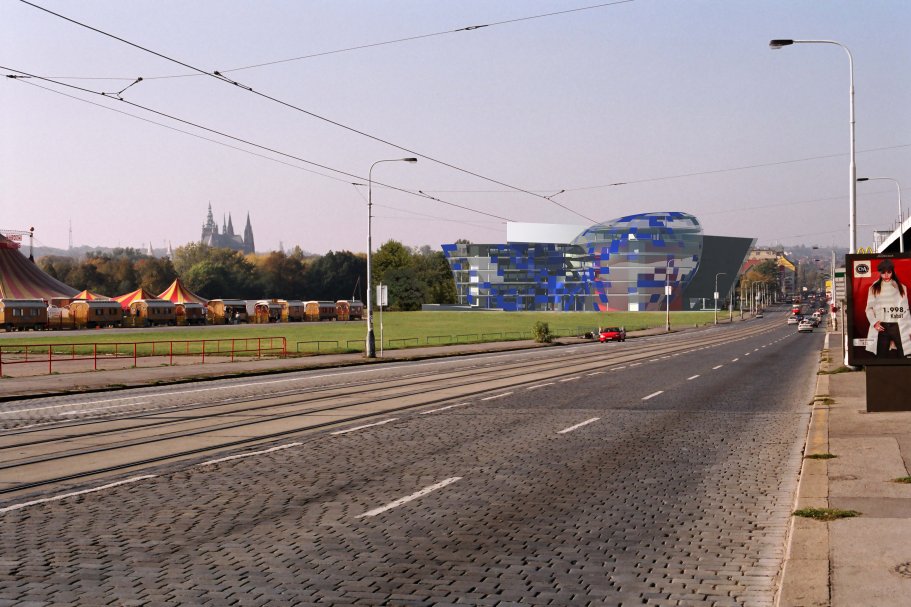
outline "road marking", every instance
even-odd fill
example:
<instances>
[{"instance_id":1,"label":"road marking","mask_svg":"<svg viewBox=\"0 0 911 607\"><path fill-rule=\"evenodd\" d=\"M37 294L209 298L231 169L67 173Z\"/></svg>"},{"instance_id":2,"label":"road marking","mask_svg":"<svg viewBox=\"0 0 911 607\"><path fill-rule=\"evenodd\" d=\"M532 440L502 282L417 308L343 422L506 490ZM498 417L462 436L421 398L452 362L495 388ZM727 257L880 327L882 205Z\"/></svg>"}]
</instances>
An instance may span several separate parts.
<instances>
[{"instance_id":1,"label":"road marking","mask_svg":"<svg viewBox=\"0 0 911 607\"><path fill-rule=\"evenodd\" d=\"M748 356L752 353L747 352L749 353L745 353L744 356Z\"/></svg>"},{"instance_id":2,"label":"road marking","mask_svg":"<svg viewBox=\"0 0 911 607\"><path fill-rule=\"evenodd\" d=\"M733 358L731 362L735 362L739 361L739 358L735 358L734 360Z\"/></svg>"},{"instance_id":3,"label":"road marking","mask_svg":"<svg viewBox=\"0 0 911 607\"><path fill-rule=\"evenodd\" d=\"M634 363L632 363L628 366L632 367L637 366L642 364L644 363L638 362Z\"/></svg>"},{"instance_id":4,"label":"road marking","mask_svg":"<svg viewBox=\"0 0 911 607\"><path fill-rule=\"evenodd\" d=\"M591 376L597 375L601 374L603 374L606 372L602 371L598 371L596 372L589 373L586 375Z\"/></svg>"},{"instance_id":5,"label":"road marking","mask_svg":"<svg viewBox=\"0 0 911 607\"><path fill-rule=\"evenodd\" d=\"M657 362L661 359L655 358L657 359L650 359L649 362Z\"/></svg>"},{"instance_id":6,"label":"road marking","mask_svg":"<svg viewBox=\"0 0 911 607\"><path fill-rule=\"evenodd\" d=\"M723 367L723 363L722 365L718 365L712 368L714 370L716 370Z\"/></svg>"},{"instance_id":7,"label":"road marking","mask_svg":"<svg viewBox=\"0 0 911 607\"><path fill-rule=\"evenodd\" d=\"M333 432L329 433L332 435L339 435L360 430L371 427L386 424L396 420L398 418L391 418L385 420L352 428Z\"/></svg>"},{"instance_id":8,"label":"road marking","mask_svg":"<svg viewBox=\"0 0 911 607\"><path fill-rule=\"evenodd\" d=\"M698 374L696 375L694 375L686 379L689 380L687 381L695 379L701 376Z\"/></svg>"},{"instance_id":9,"label":"road marking","mask_svg":"<svg viewBox=\"0 0 911 607\"><path fill-rule=\"evenodd\" d=\"M492 396L480 399L484 401L501 398L510 395L514 393L510 391L511 392L508 392Z\"/></svg>"},{"instance_id":10,"label":"road marking","mask_svg":"<svg viewBox=\"0 0 911 607\"><path fill-rule=\"evenodd\" d=\"M573 381L581 378L579 377L581 376L574 376L574 377L562 379L559 380L559 382L566 382Z\"/></svg>"},{"instance_id":11,"label":"road marking","mask_svg":"<svg viewBox=\"0 0 911 607\"><path fill-rule=\"evenodd\" d=\"M151 478L157 477L157 475L143 475L104 485L96 488L73 492L27 502L6 507L0 509L0 513L3 513L20 509L30 506L54 501L58 501L66 498L100 491L122 485L132 483Z\"/></svg>"},{"instance_id":12,"label":"road marking","mask_svg":"<svg viewBox=\"0 0 911 607\"><path fill-rule=\"evenodd\" d=\"M296 442L280 446L273 447L265 450L254 452L238 454L217 459L206 461L197 465L201 466L212 465L218 463L260 455L282 450L302 445L304 443Z\"/></svg>"},{"instance_id":13,"label":"road marking","mask_svg":"<svg viewBox=\"0 0 911 607\"><path fill-rule=\"evenodd\" d=\"M547 386L555 385L555 382L550 382L542 384L536 385L526 388L528 390L532 390Z\"/></svg>"},{"instance_id":14,"label":"road marking","mask_svg":"<svg viewBox=\"0 0 911 607\"><path fill-rule=\"evenodd\" d=\"M624 366L620 366L618 367L616 367L609 370L613 371L620 370L627 368Z\"/></svg>"},{"instance_id":15,"label":"road marking","mask_svg":"<svg viewBox=\"0 0 911 607\"><path fill-rule=\"evenodd\" d=\"M464 406L471 403L461 403L445 406L444 407L428 411L420 412L420 415L428 414L438 412L457 407Z\"/></svg>"},{"instance_id":16,"label":"road marking","mask_svg":"<svg viewBox=\"0 0 911 607\"><path fill-rule=\"evenodd\" d=\"M369 511L357 516L356 518L372 517L399 506L424 496L436 490L440 489L461 479L461 477L453 477L427 487L406 497L401 498L383 506Z\"/></svg>"},{"instance_id":17,"label":"road marking","mask_svg":"<svg viewBox=\"0 0 911 607\"><path fill-rule=\"evenodd\" d=\"M564 429L558 432L558 434L562 434L567 433L584 426L592 423L599 420L601 418L595 417L570 427Z\"/></svg>"},{"instance_id":18,"label":"road marking","mask_svg":"<svg viewBox=\"0 0 911 607\"><path fill-rule=\"evenodd\" d=\"M653 393L647 396L642 398L641 400L648 400L663 393L665 391L661 390Z\"/></svg>"}]
</instances>

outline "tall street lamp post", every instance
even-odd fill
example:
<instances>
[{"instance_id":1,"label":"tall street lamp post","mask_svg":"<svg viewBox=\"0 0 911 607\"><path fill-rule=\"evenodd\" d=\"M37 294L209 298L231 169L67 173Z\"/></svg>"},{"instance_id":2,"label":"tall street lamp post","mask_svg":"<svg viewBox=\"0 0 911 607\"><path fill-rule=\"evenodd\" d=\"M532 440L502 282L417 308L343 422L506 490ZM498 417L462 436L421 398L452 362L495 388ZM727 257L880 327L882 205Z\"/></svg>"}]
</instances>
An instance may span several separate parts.
<instances>
[{"instance_id":1,"label":"tall street lamp post","mask_svg":"<svg viewBox=\"0 0 911 607\"><path fill-rule=\"evenodd\" d=\"M776 50L794 44L829 44L840 46L847 54L849 62L849 75L850 79L849 98L849 109L850 113L849 120L850 148L849 175L849 252L857 251L856 242L856 180L855 145L855 116L854 93L854 72L853 57L848 47L836 41L824 40L801 40L775 39L770 41L769 45L771 49Z\"/></svg>"},{"instance_id":2,"label":"tall street lamp post","mask_svg":"<svg viewBox=\"0 0 911 607\"><path fill-rule=\"evenodd\" d=\"M724 272L716 273L715 277L714 300L714 324L717 325L718 323L718 277L721 275L726 275L725 271Z\"/></svg>"},{"instance_id":3,"label":"tall street lamp post","mask_svg":"<svg viewBox=\"0 0 911 607\"><path fill-rule=\"evenodd\" d=\"M418 158L402 158L400 159L390 159L377 161L372 164L368 173L368 221L367 276L366 284L367 298L366 305L367 311L366 358L376 358L375 339L373 325L372 290L372 171L376 164L384 162L401 162L416 163Z\"/></svg>"},{"instance_id":4,"label":"tall street lamp post","mask_svg":"<svg viewBox=\"0 0 911 607\"><path fill-rule=\"evenodd\" d=\"M857 179L858 182L862 182L874 180L885 180L892 181L896 186L898 194L899 226L899 238L900 252L904 254L904 235L901 231L903 227L904 218L903 215L901 197L901 188L900 184L896 179L887 177L862 177Z\"/></svg>"}]
</instances>

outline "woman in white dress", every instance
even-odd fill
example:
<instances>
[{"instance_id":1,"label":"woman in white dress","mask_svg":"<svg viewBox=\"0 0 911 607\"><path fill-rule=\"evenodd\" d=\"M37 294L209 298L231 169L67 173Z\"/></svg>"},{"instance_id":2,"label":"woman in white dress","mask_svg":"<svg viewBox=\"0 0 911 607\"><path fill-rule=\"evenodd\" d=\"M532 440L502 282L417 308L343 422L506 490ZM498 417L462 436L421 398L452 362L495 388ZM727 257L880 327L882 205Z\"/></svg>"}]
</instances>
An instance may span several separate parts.
<instances>
[{"instance_id":1,"label":"woman in white dress","mask_svg":"<svg viewBox=\"0 0 911 607\"><path fill-rule=\"evenodd\" d=\"M866 350L881 358L900 358L911 354L911 308L909 304L908 290L895 275L894 264L891 259L883 259L877 267L881 277L869 288L866 310L866 315L870 324L867 340Z\"/></svg>"}]
</instances>

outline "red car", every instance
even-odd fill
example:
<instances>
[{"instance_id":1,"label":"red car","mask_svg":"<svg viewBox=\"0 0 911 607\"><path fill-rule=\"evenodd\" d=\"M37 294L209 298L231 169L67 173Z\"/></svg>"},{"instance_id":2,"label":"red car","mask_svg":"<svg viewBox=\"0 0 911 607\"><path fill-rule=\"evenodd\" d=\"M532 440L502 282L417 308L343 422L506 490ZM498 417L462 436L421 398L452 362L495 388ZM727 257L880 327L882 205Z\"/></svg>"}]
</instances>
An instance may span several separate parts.
<instances>
[{"instance_id":1,"label":"red car","mask_svg":"<svg viewBox=\"0 0 911 607\"><path fill-rule=\"evenodd\" d=\"M619 327L600 328L600 342L614 341L618 341L622 342L626 340L626 333L625 328Z\"/></svg>"}]
</instances>

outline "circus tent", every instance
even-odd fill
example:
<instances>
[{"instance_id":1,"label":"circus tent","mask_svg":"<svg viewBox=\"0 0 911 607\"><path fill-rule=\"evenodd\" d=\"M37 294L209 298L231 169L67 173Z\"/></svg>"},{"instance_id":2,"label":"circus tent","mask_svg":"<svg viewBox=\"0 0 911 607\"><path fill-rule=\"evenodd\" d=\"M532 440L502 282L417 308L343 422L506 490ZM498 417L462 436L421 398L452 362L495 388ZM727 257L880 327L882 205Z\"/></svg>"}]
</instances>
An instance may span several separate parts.
<instances>
[{"instance_id":1,"label":"circus tent","mask_svg":"<svg viewBox=\"0 0 911 607\"><path fill-rule=\"evenodd\" d=\"M97 300L104 301L110 300L111 298L92 292L88 290L83 290L77 294L72 297L73 300L78 300L93 301Z\"/></svg>"},{"instance_id":2,"label":"circus tent","mask_svg":"<svg viewBox=\"0 0 911 607\"><path fill-rule=\"evenodd\" d=\"M176 304L191 303L198 303L204 305L209 301L201 297L186 289L179 277L164 291L158 295L158 299L168 300Z\"/></svg>"},{"instance_id":3,"label":"circus tent","mask_svg":"<svg viewBox=\"0 0 911 607\"><path fill-rule=\"evenodd\" d=\"M129 309L130 305L133 301L141 300L158 299L154 294L140 287L140 288L132 292L112 298L114 301L118 301L123 309Z\"/></svg>"},{"instance_id":4,"label":"circus tent","mask_svg":"<svg viewBox=\"0 0 911 607\"><path fill-rule=\"evenodd\" d=\"M37 265L20 253L18 244L0 235L0 298L13 299L33 299L70 298L79 291L61 282L42 271Z\"/></svg>"}]
</instances>

